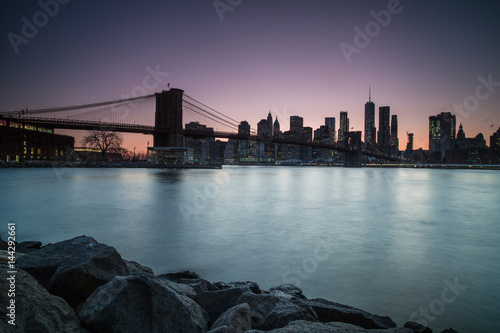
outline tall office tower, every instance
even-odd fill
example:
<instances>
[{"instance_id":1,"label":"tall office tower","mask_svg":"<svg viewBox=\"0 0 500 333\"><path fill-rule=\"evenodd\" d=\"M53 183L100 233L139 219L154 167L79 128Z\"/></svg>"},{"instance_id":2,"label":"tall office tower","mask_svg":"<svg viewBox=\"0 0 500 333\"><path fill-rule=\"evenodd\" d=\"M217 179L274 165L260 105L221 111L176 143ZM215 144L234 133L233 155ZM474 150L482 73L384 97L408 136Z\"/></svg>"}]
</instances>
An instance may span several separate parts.
<instances>
[{"instance_id":1,"label":"tall office tower","mask_svg":"<svg viewBox=\"0 0 500 333\"><path fill-rule=\"evenodd\" d=\"M325 126L329 126L331 130L330 133L330 138L335 142L336 131L335 122L335 117L326 117L325 120Z\"/></svg>"},{"instance_id":2,"label":"tall office tower","mask_svg":"<svg viewBox=\"0 0 500 333\"><path fill-rule=\"evenodd\" d=\"M299 136L302 135L303 131L303 118L299 116L290 116L290 131L294 132L299 134Z\"/></svg>"},{"instance_id":3,"label":"tall office tower","mask_svg":"<svg viewBox=\"0 0 500 333\"><path fill-rule=\"evenodd\" d=\"M406 148L407 151L413 151L414 135L414 133L407 133L408 137L408 140Z\"/></svg>"},{"instance_id":4,"label":"tall office tower","mask_svg":"<svg viewBox=\"0 0 500 333\"><path fill-rule=\"evenodd\" d=\"M386 148L390 147L391 142L390 139L391 128L390 127L390 107L388 106L384 106L379 108L379 128L377 142L381 147L385 147Z\"/></svg>"},{"instance_id":5,"label":"tall office tower","mask_svg":"<svg viewBox=\"0 0 500 333\"><path fill-rule=\"evenodd\" d=\"M450 150L454 148L456 128L456 116L451 114L450 112L444 112L436 116L429 116L429 151L437 151L441 152L441 159L444 159L446 150Z\"/></svg>"},{"instance_id":6,"label":"tall office tower","mask_svg":"<svg viewBox=\"0 0 500 333\"><path fill-rule=\"evenodd\" d=\"M271 137L273 134L273 124L271 112L269 111L267 118L267 125L268 133Z\"/></svg>"},{"instance_id":7,"label":"tall office tower","mask_svg":"<svg viewBox=\"0 0 500 333\"><path fill-rule=\"evenodd\" d=\"M399 147L398 128L398 122L397 115L392 115L391 120L391 146L393 150L393 154L395 154L399 151Z\"/></svg>"},{"instance_id":8,"label":"tall office tower","mask_svg":"<svg viewBox=\"0 0 500 333\"><path fill-rule=\"evenodd\" d=\"M280 126L277 116L276 119L274 123L273 132L274 137L280 137L281 135Z\"/></svg>"},{"instance_id":9,"label":"tall office tower","mask_svg":"<svg viewBox=\"0 0 500 333\"><path fill-rule=\"evenodd\" d=\"M247 140L236 140L235 145L237 147L235 157L237 157L240 162L241 159L245 159L249 157L249 141ZM246 121L242 121L238 126L238 134L242 134L249 135L251 131L250 124Z\"/></svg>"},{"instance_id":10,"label":"tall office tower","mask_svg":"<svg viewBox=\"0 0 500 333\"><path fill-rule=\"evenodd\" d=\"M365 123L364 138L365 146L367 146L375 144L376 140L375 114L375 105L373 101L372 103L371 96L371 88L370 86L369 97L369 101L365 105Z\"/></svg>"},{"instance_id":11,"label":"tall office tower","mask_svg":"<svg viewBox=\"0 0 500 333\"><path fill-rule=\"evenodd\" d=\"M340 124L338 136L338 142L341 144L343 144L345 140L346 134L348 131L349 133L349 125L348 112L346 111L341 111L340 114Z\"/></svg>"}]
</instances>

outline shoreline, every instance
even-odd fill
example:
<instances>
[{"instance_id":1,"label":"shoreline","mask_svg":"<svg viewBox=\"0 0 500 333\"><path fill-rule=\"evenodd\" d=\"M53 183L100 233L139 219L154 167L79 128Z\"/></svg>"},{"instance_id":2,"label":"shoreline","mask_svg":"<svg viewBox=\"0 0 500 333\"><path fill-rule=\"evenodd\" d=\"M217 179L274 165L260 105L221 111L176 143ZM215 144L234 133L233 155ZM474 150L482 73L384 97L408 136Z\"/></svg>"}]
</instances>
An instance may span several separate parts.
<instances>
[{"instance_id":1,"label":"shoreline","mask_svg":"<svg viewBox=\"0 0 500 333\"><path fill-rule=\"evenodd\" d=\"M3 306L9 304L8 293L0 294L0 313L4 319L0 322L0 328L6 332L13 328L12 321L17 325L16 330L36 327L35 332L167 332L203 332L218 333L241 332L246 333L271 332L275 333L296 332L363 332L412 333L433 332L428 328L414 322L408 322L402 327L398 327L392 319L324 299L308 299L297 286L287 284L263 290L254 282L211 282L190 271L155 275L153 270L136 262L126 260L112 247L98 242L92 237L80 236L68 240L42 246L42 242L32 241L8 244L0 238L0 275L9 281L16 294L11 307ZM16 252L15 263L10 259L7 250ZM441 333L457 332L449 328Z\"/></svg>"}]
</instances>

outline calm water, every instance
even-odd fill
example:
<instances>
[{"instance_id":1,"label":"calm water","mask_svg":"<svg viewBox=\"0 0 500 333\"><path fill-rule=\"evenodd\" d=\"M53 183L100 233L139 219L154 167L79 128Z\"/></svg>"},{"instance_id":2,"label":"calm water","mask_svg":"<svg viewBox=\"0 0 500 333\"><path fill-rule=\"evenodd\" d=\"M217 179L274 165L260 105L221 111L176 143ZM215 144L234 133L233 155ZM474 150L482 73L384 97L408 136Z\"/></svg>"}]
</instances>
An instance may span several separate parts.
<instances>
[{"instance_id":1,"label":"calm water","mask_svg":"<svg viewBox=\"0 0 500 333\"><path fill-rule=\"evenodd\" d=\"M8 221L16 221L18 239L54 242L85 234L117 248L124 258L152 267L157 274L191 269L210 281L253 280L265 288L284 283L298 283L308 298L321 297L392 317L400 326L411 318L432 327L436 333L451 326L462 332L500 332L500 175L499 171L317 168L309 167L225 167L221 170L74 169L0 169L0 210L3 226L0 231L5 238Z\"/></svg>"}]
</instances>

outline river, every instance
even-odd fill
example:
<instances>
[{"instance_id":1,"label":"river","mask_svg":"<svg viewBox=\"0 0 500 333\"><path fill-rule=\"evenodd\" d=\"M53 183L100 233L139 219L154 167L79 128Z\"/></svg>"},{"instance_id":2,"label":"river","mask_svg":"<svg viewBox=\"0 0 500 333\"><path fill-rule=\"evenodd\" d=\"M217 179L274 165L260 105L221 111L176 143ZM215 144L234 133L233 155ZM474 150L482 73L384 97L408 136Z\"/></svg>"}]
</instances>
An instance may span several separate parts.
<instances>
[{"instance_id":1,"label":"river","mask_svg":"<svg viewBox=\"0 0 500 333\"><path fill-rule=\"evenodd\" d=\"M248 167L224 166L222 170L90 169L69 168L25 169L0 169L0 212L2 219L1 235L5 240L8 222L15 222L18 240L39 240L46 244L85 234L116 248L123 257L153 268L156 274L191 269L209 281L257 281L262 289L288 282L299 285L308 298L320 297L391 317L400 325L411 319L427 325L437 332L452 327L462 333L499 332L500 325L500 172L475 170L392 169L325 167Z\"/></svg>"}]
</instances>

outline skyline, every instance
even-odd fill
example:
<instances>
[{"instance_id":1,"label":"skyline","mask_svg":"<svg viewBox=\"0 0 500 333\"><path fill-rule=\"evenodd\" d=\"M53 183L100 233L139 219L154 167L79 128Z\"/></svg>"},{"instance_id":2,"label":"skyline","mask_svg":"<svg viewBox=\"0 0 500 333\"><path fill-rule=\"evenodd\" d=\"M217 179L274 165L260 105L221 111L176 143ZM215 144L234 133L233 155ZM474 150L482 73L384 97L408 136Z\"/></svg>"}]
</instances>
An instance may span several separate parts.
<instances>
[{"instance_id":1,"label":"skyline","mask_svg":"<svg viewBox=\"0 0 500 333\"><path fill-rule=\"evenodd\" d=\"M9 1L2 3L2 68L0 110L76 105L120 98L144 92L149 94L166 89L169 83L213 108L239 121L247 120L253 127L270 111L279 118L283 131L289 130L288 116L299 115L304 118L304 125L315 129L324 124L324 117L336 117L338 131L340 111L348 111L351 127L364 133L364 106L368 99L368 86L376 109L375 125L378 129L378 107L391 106L391 114L398 114L400 150L406 148L406 131L415 133L414 148L428 149L428 117L451 110L464 125L468 138L481 133L488 138L500 125L499 107L500 103L498 62L500 50L495 38L500 26L496 19L500 13L500 4L490 0L472 4L466 1L359 1L355 3L288 1L264 1L242 2L219 15L212 1L172 3L146 2L83 3L59 0L57 13L52 0L42 0L42 4L50 4L54 13L28 42L19 44L17 54L9 37L10 32L22 37L23 17L30 22L44 17L37 13L43 10L39 3L25 4ZM126 148L146 147L146 136L126 136ZM144 83L144 79L150 72L148 68L164 74ZM469 110L455 112L453 106L470 102ZM347 44L358 49L347 58L344 49ZM489 86L479 90L479 98L473 98L484 81L490 81ZM363 45L363 32L370 35Z\"/></svg>"}]
</instances>

